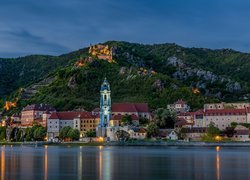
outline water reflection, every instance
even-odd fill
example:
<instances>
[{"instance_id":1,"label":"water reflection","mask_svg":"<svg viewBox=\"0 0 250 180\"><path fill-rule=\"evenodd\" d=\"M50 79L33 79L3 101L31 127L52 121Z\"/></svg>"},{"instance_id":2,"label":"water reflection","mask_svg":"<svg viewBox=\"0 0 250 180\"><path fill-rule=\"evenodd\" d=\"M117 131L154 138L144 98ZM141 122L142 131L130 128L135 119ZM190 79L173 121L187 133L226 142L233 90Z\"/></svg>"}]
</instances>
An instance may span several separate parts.
<instances>
[{"instance_id":1,"label":"water reflection","mask_svg":"<svg viewBox=\"0 0 250 180\"><path fill-rule=\"evenodd\" d=\"M220 157L219 152L217 152L216 159L216 170L217 180L221 179L220 178Z\"/></svg>"},{"instance_id":2,"label":"water reflection","mask_svg":"<svg viewBox=\"0 0 250 180\"><path fill-rule=\"evenodd\" d=\"M101 146L97 147L65 147L53 146L37 147L18 147L2 146L0 158L1 172L0 179L71 179L100 179L98 180L108 179L181 179L249 179L250 175L247 168L250 167L250 148L222 148L218 147L210 148L173 148L169 147L165 148L153 147L105 147Z\"/></svg>"},{"instance_id":3,"label":"water reflection","mask_svg":"<svg viewBox=\"0 0 250 180\"><path fill-rule=\"evenodd\" d=\"M1 151L1 180L5 179L5 151L4 150L5 146L2 146Z\"/></svg>"},{"instance_id":4,"label":"water reflection","mask_svg":"<svg viewBox=\"0 0 250 180\"><path fill-rule=\"evenodd\" d=\"M102 180L103 174L102 175L103 171L103 163L102 150L103 146L99 146L99 179Z\"/></svg>"},{"instance_id":5,"label":"water reflection","mask_svg":"<svg viewBox=\"0 0 250 180\"><path fill-rule=\"evenodd\" d=\"M44 155L45 153L44 158L44 180L47 180L48 172L48 147L46 144L45 149L44 153L45 151Z\"/></svg>"}]
</instances>

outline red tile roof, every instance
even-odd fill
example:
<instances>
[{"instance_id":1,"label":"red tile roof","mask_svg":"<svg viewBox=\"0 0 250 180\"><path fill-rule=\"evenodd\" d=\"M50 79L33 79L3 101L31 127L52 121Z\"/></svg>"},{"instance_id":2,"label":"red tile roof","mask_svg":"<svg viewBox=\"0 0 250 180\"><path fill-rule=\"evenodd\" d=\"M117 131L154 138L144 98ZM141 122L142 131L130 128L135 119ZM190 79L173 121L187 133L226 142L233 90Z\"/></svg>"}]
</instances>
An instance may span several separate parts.
<instances>
[{"instance_id":1,"label":"red tile roof","mask_svg":"<svg viewBox=\"0 0 250 180\"><path fill-rule=\"evenodd\" d=\"M146 112L150 112L148 106L148 104L146 103L116 103L112 105L112 112L139 112L141 113Z\"/></svg>"},{"instance_id":2,"label":"red tile roof","mask_svg":"<svg viewBox=\"0 0 250 180\"><path fill-rule=\"evenodd\" d=\"M89 112L79 112L73 111L75 112L53 112L50 117L49 119L53 120L51 119L53 119L57 120L55 119L66 120L73 120L75 118L79 118L77 117L84 118L95 118L95 116L94 116Z\"/></svg>"},{"instance_id":3,"label":"red tile roof","mask_svg":"<svg viewBox=\"0 0 250 180\"><path fill-rule=\"evenodd\" d=\"M205 115L208 116L224 115L246 115L247 111L246 109L207 109L209 110L205 110Z\"/></svg>"}]
</instances>

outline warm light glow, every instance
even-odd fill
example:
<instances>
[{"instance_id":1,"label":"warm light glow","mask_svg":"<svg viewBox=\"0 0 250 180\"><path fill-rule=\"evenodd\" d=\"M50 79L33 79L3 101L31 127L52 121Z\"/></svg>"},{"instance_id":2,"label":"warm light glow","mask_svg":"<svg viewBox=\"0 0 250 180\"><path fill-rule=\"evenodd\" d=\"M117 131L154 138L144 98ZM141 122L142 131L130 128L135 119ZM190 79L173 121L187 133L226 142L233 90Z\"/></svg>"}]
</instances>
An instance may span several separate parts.
<instances>
[{"instance_id":1,"label":"warm light glow","mask_svg":"<svg viewBox=\"0 0 250 180\"><path fill-rule=\"evenodd\" d=\"M217 153L216 158L216 170L217 180L221 179L220 178L220 157L219 153ZM219 150L221 148L219 146L216 147L217 150L217 147L218 147Z\"/></svg>"},{"instance_id":2,"label":"warm light glow","mask_svg":"<svg viewBox=\"0 0 250 180\"><path fill-rule=\"evenodd\" d=\"M5 156L4 145L1 150L1 179L5 179Z\"/></svg>"},{"instance_id":3,"label":"warm light glow","mask_svg":"<svg viewBox=\"0 0 250 180\"><path fill-rule=\"evenodd\" d=\"M221 141L221 137L220 136L216 136L215 139L217 141Z\"/></svg>"},{"instance_id":4,"label":"warm light glow","mask_svg":"<svg viewBox=\"0 0 250 180\"><path fill-rule=\"evenodd\" d=\"M6 101L5 104L4 109L7 111L11 109L12 107L16 107L16 102L14 102Z\"/></svg>"},{"instance_id":5,"label":"warm light glow","mask_svg":"<svg viewBox=\"0 0 250 180\"><path fill-rule=\"evenodd\" d=\"M48 140L47 136L43 139L46 141Z\"/></svg>"},{"instance_id":6,"label":"warm light glow","mask_svg":"<svg viewBox=\"0 0 250 180\"><path fill-rule=\"evenodd\" d=\"M99 179L102 180L102 173L103 169L102 162L103 164L102 159L103 161L102 157L103 159L102 154L103 153L101 149L102 149L102 146L99 146L100 151L99 152Z\"/></svg>"},{"instance_id":7,"label":"warm light glow","mask_svg":"<svg viewBox=\"0 0 250 180\"><path fill-rule=\"evenodd\" d=\"M98 142L104 142L104 138L102 137L98 137Z\"/></svg>"},{"instance_id":8,"label":"warm light glow","mask_svg":"<svg viewBox=\"0 0 250 180\"><path fill-rule=\"evenodd\" d=\"M192 87L192 90L194 94L199 94L201 92L197 89L199 88Z\"/></svg>"},{"instance_id":9,"label":"warm light glow","mask_svg":"<svg viewBox=\"0 0 250 180\"><path fill-rule=\"evenodd\" d=\"M103 146L99 146L99 150L102 150Z\"/></svg>"},{"instance_id":10,"label":"warm light glow","mask_svg":"<svg viewBox=\"0 0 250 180\"><path fill-rule=\"evenodd\" d=\"M48 145L45 145L45 150L44 165L44 180L47 180L48 172Z\"/></svg>"},{"instance_id":11,"label":"warm light glow","mask_svg":"<svg viewBox=\"0 0 250 180\"><path fill-rule=\"evenodd\" d=\"M217 152L220 151L220 146L216 146L216 150Z\"/></svg>"}]
</instances>

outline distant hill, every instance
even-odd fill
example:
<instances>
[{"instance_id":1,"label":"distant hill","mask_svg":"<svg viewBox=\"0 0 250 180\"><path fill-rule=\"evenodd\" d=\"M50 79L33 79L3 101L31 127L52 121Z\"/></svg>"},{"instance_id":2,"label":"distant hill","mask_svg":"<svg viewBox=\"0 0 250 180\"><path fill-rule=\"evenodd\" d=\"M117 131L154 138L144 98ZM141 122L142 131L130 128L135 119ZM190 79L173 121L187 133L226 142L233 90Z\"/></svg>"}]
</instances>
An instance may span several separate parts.
<instances>
[{"instance_id":1,"label":"distant hill","mask_svg":"<svg viewBox=\"0 0 250 180\"><path fill-rule=\"evenodd\" d=\"M79 108L89 110L99 105L99 89L105 75L110 82L112 91L112 102L148 102L151 108L164 107L180 98L187 100L194 109L200 108L204 102L225 101L249 101L250 95L250 54L243 53L228 49L215 50L196 48L186 48L173 44L165 44L147 45L124 42L110 41L102 44L104 46L94 46L90 49L86 48L67 54L59 56L30 56L14 59L0 59L0 95L2 99L6 95L11 100L18 100L17 110L29 103L38 103L42 102L51 104L60 110L70 110Z\"/></svg>"}]
</instances>

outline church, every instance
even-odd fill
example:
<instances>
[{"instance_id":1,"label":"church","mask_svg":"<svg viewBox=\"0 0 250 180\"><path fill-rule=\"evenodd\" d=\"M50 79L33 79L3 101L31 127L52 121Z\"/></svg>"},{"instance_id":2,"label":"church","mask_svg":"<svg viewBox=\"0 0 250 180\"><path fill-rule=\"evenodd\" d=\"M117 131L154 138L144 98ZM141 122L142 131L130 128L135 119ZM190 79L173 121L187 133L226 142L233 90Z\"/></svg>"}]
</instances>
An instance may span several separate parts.
<instances>
[{"instance_id":1,"label":"church","mask_svg":"<svg viewBox=\"0 0 250 180\"><path fill-rule=\"evenodd\" d=\"M96 108L96 109L92 111L92 114L100 117L100 122L96 130L97 136L100 137L109 137L107 138L114 139L109 136L114 136L115 131L121 129L120 124L121 126L121 120L123 116L131 116L133 126L139 126L139 122L140 118L146 118L150 120L151 118L151 114L147 103L119 103L111 104L111 90L110 85L107 79L105 78L101 86L100 93L100 108Z\"/></svg>"}]
</instances>

